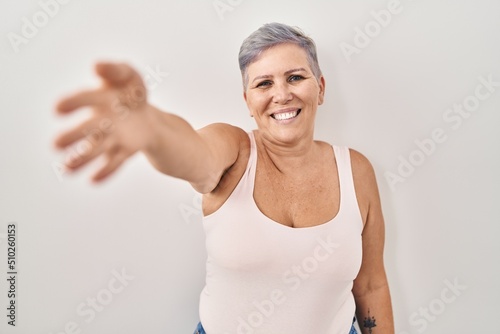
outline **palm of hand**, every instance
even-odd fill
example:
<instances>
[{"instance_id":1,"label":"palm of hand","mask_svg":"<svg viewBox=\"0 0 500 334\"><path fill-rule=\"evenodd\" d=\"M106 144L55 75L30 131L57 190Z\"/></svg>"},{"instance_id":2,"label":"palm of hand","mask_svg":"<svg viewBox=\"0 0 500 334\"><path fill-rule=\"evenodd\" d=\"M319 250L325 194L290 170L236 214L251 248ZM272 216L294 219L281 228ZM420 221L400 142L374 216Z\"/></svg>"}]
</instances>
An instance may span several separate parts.
<instances>
[{"instance_id":1,"label":"palm of hand","mask_svg":"<svg viewBox=\"0 0 500 334\"><path fill-rule=\"evenodd\" d=\"M154 122L150 111L151 107L147 102L146 88L141 78L137 72L127 65L121 64L98 64L95 71L102 79L102 86L97 89L78 92L60 101L55 108L59 114L67 114L84 107L89 107L93 110L91 117L70 130L59 135L55 142L56 147L60 148L75 147L71 154L67 155L66 166L68 170L76 170L99 156L104 156L108 159L103 167L94 174L93 180L98 181L113 173L125 160L138 151L144 149L153 144L152 126Z\"/></svg>"}]
</instances>

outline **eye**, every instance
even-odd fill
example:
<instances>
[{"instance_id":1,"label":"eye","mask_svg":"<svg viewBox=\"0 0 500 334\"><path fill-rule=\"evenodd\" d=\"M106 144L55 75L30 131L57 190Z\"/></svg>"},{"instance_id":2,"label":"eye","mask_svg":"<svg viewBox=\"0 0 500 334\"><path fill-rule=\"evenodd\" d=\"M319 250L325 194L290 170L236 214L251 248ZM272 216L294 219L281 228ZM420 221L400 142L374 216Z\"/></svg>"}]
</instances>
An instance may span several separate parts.
<instances>
[{"instance_id":1,"label":"eye","mask_svg":"<svg viewBox=\"0 0 500 334\"><path fill-rule=\"evenodd\" d=\"M267 80L263 81L257 84L256 86L257 88L260 87L267 87L271 85L271 81Z\"/></svg>"},{"instance_id":2,"label":"eye","mask_svg":"<svg viewBox=\"0 0 500 334\"><path fill-rule=\"evenodd\" d=\"M288 79L289 82L298 81L303 80L304 78L303 76L299 75L291 75Z\"/></svg>"}]
</instances>

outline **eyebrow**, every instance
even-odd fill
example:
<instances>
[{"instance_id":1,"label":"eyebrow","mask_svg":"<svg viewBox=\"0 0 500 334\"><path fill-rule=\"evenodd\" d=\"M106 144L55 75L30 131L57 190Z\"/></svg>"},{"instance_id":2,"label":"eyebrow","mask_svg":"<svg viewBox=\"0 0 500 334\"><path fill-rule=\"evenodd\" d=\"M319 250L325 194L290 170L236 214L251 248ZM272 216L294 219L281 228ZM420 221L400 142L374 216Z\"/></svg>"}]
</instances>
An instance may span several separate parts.
<instances>
[{"instance_id":1,"label":"eyebrow","mask_svg":"<svg viewBox=\"0 0 500 334\"><path fill-rule=\"evenodd\" d=\"M300 67L302 68L296 68L288 70L285 73L284 71L284 75L286 75L290 74L294 72L301 72L299 71L307 72L304 68ZM262 75L255 77L252 81L252 83L257 80L259 79L263 79L270 78L273 76L271 75Z\"/></svg>"}]
</instances>

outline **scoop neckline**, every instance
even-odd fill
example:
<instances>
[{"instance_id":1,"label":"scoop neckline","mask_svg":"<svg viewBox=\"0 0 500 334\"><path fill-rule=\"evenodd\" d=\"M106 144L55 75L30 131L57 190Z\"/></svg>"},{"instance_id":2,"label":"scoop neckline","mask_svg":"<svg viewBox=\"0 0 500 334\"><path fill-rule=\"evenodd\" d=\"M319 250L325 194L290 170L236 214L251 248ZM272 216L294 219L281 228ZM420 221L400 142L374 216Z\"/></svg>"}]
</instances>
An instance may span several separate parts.
<instances>
[{"instance_id":1,"label":"scoop neckline","mask_svg":"<svg viewBox=\"0 0 500 334\"><path fill-rule=\"evenodd\" d=\"M276 225L280 226L285 229L294 230L309 230L321 227L327 225L331 225L341 214L343 210L343 193L342 184L340 176L339 165L337 158L336 150L335 146L330 144L334 158L337 169L337 176L339 183L339 208L335 215L329 220L324 222L317 225L301 227L295 227L286 225L279 222L271 218L264 213L262 211L258 206L255 200L254 194L255 188L256 173L258 157L257 146L254 131L251 131L252 138L251 139L251 144L253 147L254 156L249 158L255 159L255 161L251 163L254 167L254 171L252 177L252 191L251 195L253 208L263 217L267 220L266 224L271 223L270 225Z\"/></svg>"}]
</instances>

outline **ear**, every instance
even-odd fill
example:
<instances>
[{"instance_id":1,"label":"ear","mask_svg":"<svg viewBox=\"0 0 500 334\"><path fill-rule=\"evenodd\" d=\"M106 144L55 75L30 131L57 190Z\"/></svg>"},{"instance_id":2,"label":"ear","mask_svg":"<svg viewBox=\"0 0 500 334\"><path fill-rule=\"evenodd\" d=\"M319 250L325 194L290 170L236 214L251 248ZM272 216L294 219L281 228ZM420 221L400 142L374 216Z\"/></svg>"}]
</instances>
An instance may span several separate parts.
<instances>
[{"instance_id":1,"label":"ear","mask_svg":"<svg viewBox=\"0 0 500 334\"><path fill-rule=\"evenodd\" d=\"M248 106L248 102L246 92L247 91L243 91L243 96L249 110L249 113L250 117L253 117L253 114L250 107Z\"/></svg>"},{"instance_id":2,"label":"ear","mask_svg":"<svg viewBox=\"0 0 500 334\"><path fill-rule=\"evenodd\" d=\"M322 105L324 101L325 85L325 80L323 76L321 76L319 82L319 87L320 89L318 99L318 105Z\"/></svg>"}]
</instances>

